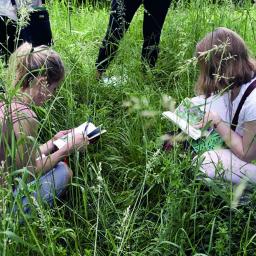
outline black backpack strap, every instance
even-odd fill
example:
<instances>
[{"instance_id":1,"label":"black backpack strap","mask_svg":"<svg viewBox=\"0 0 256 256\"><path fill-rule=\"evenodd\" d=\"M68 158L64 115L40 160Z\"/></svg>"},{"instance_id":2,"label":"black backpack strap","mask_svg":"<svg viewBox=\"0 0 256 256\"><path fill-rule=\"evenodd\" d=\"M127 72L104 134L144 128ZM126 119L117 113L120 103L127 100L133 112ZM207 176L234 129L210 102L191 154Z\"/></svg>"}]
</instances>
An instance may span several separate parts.
<instances>
[{"instance_id":1,"label":"black backpack strap","mask_svg":"<svg viewBox=\"0 0 256 256\"><path fill-rule=\"evenodd\" d=\"M231 128L234 132L236 128L237 127L239 115L241 110L244 103L247 98L256 87L256 80L254 80L248 87L244 93L237 108L236 112L233 118L231 125Z\"/></svg>"}]
</instances>

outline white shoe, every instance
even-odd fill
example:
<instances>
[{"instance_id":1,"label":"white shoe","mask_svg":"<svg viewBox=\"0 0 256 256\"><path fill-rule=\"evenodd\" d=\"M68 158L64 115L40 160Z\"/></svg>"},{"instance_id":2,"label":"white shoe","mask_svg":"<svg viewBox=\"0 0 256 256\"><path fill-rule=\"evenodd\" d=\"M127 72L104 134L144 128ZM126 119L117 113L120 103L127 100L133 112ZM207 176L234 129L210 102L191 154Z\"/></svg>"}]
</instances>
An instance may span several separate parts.
<instances>
[{"instance_id":1,"label":"white shoe","mask_svg":"<svg viewBox=\"0 0 256 256\"><path fill-rule=\"evenodd\" d=\"M119 76L103 77L102 80L103 84L107 86L121 86L121 85L126 83L127 81L127 75L122 75L124 76Z\"/></svg>"}]
</instances>

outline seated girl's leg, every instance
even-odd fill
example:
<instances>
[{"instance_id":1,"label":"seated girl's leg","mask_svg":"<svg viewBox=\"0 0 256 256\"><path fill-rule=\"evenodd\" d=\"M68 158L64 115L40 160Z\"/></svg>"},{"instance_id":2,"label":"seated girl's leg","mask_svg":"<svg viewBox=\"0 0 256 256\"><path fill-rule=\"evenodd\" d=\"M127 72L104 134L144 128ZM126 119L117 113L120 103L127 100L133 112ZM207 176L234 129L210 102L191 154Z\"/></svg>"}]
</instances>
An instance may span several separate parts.
<instances>
[{"instance_id":1,"label":"seated girl's leg","mask_svg":"<svg viewBox=\"0 0 256 256\"><path fill-rule=\"evenodd\" d=\"M70 181L72 176L72 172L64 162L59 162L54 168L42 176L37 180L35 180L27 184L28 192L31 196L38 200L38 198L52 206L54 198L59 198L66 188ZM23 195L21 199L24 208L24 212L30 212L29 205L29 199ZM22 187L18 187L14 192L14 196L18 195ZM33 191L29 192L31 190Z\"/></svg>"},{"instance_id":2,"label":"seated girl's leg","mask_svg":"<svg viewBox=\"0 0 256 256\"><path fill-rule=\"evenodd\" d=\"M200 170L205 173L208 177L215 178L222 177L227 180L232 181L232 183L238 184L241 180L246 179L253 183L256 183L256 165L249 163L247 163L241 160L228 149L220 149L217 150L205 152L202 156L203 161L200 167Z\"/></svg>"}]
</instances>

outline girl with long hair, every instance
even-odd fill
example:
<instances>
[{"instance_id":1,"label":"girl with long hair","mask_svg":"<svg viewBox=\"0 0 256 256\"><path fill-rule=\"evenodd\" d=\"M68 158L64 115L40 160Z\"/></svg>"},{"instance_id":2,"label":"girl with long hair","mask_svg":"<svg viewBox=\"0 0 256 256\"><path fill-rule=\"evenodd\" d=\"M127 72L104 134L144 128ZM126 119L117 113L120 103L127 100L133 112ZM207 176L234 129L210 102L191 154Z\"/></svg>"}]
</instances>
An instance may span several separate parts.
<instances>
[{"instance_id":1,"label":"girl with long hair","mask_svg":"<svg viewBox=\"0 0 256 256\"><path fill-rule=\"evenodd\" d=\"M256 159L256 143L255 139L256 131L256 89L254 89L256 78L256 63L255 59L251 57L244 41L238 34L231 30L223 27L220 27L209 33L196 45L196 54L198 58L200 72L196 86L197 93L204 96L197 96L191 100L198 104L205 104L206 113L203 119L196 127L201 129L210 123L215 131L217 132L225 143L225 148L207 151L202 156L202 162L199 169L212 178L217 177L221 177L234 183L238 183L245 179L255 183L256 181L256 165L250 162ZM240 109L236 124L234 124L234 117L239 107ZM245 94L249 94L243 99Z\"/></svg>"},{"instance_id":2,"label":"girl with long hair","mask_svg":"<svg viewBox=\"0 0 256 256\"><path fill-rule=\"evenodd\" d=\"M41 199L51 205L52 205L54 198L59 198L71 180L72 172L63 159L69 155L75 150L85 148L88 143L87 137L80 134L75 134L72 140L69 140L67 144L59 150L55 147L53 141L70 132L70 130L58 132L52 139L41 145L37 145L37 141L40 122L31 107L31 105L40 106L45 102L52 99L56 91L64 78L64 68L63 63L59 55L49 47L45 46L41 46L33 48L31 44L25 43L16 50L11 57L9 68L14 71L12 86L15 90L14 96L10 97L10 93L7 89L6 100L0 101L0 122L1 126L0 149L0 160L2 164L2 186L10 179L15 171L21 169L30 175L21 190L21 184L14 184L14 195L18 196L23 189L30 191L31 196L21 196L21 203L22 207L26 212L32 208L28 206L29 198ZM8 186L11 183L7 182Z\"/></svg>"}]
</instances>

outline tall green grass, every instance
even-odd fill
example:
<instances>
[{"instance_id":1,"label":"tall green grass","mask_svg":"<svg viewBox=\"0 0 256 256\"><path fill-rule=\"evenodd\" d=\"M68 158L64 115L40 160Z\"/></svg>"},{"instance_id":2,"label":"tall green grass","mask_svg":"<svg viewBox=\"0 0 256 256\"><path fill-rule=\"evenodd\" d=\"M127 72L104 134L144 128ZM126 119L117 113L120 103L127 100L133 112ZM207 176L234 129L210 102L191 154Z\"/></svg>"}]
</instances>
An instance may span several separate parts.
<instances>
[{"instance_id":1,"label":"tall green grass","mask_svg":"<svg viewBox=\"0 0 256 256\"><path fill-rule=\"evenodd\" d=\"M74 2L70 9L64 1L53 1L49 6L51 21L55 42L54 48L60 53L66 65L66 78L54 100L45 104L45 110L38 109L42 127L38 141L42 143L59 130L73 127L85 121L90 116L96 124L103 124L108 131L96 145L90 146L86 152L77 152L70 157L70 165L74 173L74 178L62 202L57 202L52 210L34 200L32 215L26 216L19 210L17 214L10 210L13 206L12 193L10 189L1 189L0 255L173 255L255 255L255 192L249 194L250 202L244 206L231 207L233 196L229 187L223 187L217 183L211 187L207 187L198 180L198 168L191 166L192 154L178 146L170 153L166 154L159 150L162 142L160 138L166 131L174 128L169 122L161 119L161 112L174 104L167 101L166 94L179 103L183 97L194 95L194 85L197 75L197 68L193 63L193 56L196 43L208 32L219 26L225 26L239 32L254 53L256 52L255 37L255 9L249 2L237 7L229 1L217 5L201 0L188 2L178 1L175 8L171 7L162 33L160 56L156 68L145 74L141 72L140 56L142 40L143 7L137 12L129 30L121 43L119 52L108 70L107 75L127 75L127 82L116 86L105 86L95 80L95 62L98 50L108 24L108 10L104 8L92 8L90 4L78 5ZM1 78L5 79L4 71L2 67Z\"/></svg>"}]
</instances>

